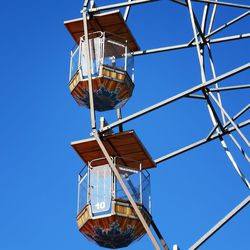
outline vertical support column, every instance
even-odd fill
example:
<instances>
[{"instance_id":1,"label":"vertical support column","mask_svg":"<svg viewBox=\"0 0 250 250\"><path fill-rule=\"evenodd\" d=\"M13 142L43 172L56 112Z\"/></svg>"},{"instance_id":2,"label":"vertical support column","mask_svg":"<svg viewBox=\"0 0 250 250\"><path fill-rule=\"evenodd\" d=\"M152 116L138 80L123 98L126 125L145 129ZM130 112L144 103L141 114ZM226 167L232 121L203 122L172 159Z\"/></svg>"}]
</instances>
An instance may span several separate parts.
<instances>
[{"instance_id":1,"label":"vertical support column","mask_svg":"<svg viewBox=\"0 0 250 250\"><path fill-rule=\"evenodd\" d=\"M173 245L173 250L179 250L181 249L177 246L179 245L174 244L176 245Z\"/></svg>"},{"instance_id":2,"label":"vertical support column","mask_svg":"<svg viewBox=\"0 0 250 250\"><path fill-rule=\"evenodd\" d=\"M117 111L117 115L118 121L122 119L122 117L121 108L118 108ZM119 132L123 132L123 124L119 124Z\"/></svg>"},{"instance_id":3,"label":"vertical support column","mask_svg":"<svg viewBox=\"0 0 250 250\"><path fill-rule=\"evenodd\" d=\"M88 78L89 97L90 106L91 124L92 130L95 129L96 129L96 123L94 105L93 91L92 78L91 71L90 56L89 39L88 34L87 15L87 10L85 7L83 10L83 18L84 32L86 51L85 50L87 72Z\"/></svg>"}]
</instances>

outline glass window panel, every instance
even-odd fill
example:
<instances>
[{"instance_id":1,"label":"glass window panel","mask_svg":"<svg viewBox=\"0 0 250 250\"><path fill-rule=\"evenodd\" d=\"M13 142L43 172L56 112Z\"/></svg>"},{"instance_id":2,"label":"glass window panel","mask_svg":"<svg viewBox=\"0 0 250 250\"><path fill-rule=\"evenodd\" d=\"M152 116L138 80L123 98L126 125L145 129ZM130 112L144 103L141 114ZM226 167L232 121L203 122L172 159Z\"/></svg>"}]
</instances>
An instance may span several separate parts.
<instances>
[{"instance_id":1,"label":"glass window panel","mask_svg":"<svg viewBox=\"0 0 250 250\"><path fill-rule=\"evenodd\" d=\"M139 173L140 172L136 171L131 172L128 168L127 170L124 168L120 168L120 172L121 176L129 191L135 201L136 202L140 203L140 184ZM128 199L125 193L120 185L118 181L117 180L116 191L116 197L117 199L128 200Z\"/></svg>"},{"instance_id":2,"label":"glass window panel","mask_svg":"<svg viewBox=\"0 0 250 250\"><path fill-rule=\"evenodd\" d=\"M88 179L88 172L86 167L81 173L79 176L78 189L78 213L85 207L88 201L87 202L87 197Z\"/></svg>"},{"instance_id":3,"label":"glass window panel","mask_svg":"<svg viewBox=\"0 0 250 250\"><path fill-rule=\"evenodd\" d=\"M150 176L148 172L142 172L142 202L144 206L148 211L150 214L151 212L151 195L150 180Z\"/></svg>"},{"instance_id":4,"label":"glass window panel","mask_svg":"<svg viewBox=\"0 0 250 250\"><path fill-rule=\"evenodd\" d=\"M70 75L70 80L73 77L78 70L79 54L79 47L75 48L71 53L71 62L70 66L71 64Z\"/></svg>"},{"instance_id":5,"label":"glass window panel","mask_svg":"<svg viewBox=\"0 0 250 250\"><path fill-rule=\"evenodd\" d=\"M91 206L93 214L96 214L108 211L111 209L111 170L109 166L110 165L105 165L98 167L94 167L90 172L90 196Z\"/></svg>"}]
</instances>

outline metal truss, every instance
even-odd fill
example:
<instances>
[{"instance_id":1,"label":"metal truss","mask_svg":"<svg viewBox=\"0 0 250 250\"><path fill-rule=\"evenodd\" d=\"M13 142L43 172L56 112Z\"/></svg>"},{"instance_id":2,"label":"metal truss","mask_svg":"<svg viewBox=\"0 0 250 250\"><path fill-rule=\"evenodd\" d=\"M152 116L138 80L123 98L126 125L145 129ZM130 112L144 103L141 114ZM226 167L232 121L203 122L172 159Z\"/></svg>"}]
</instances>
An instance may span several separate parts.
<instances>
[{"instance_id":1,"label":"metal truss","mask_svg":"<svg viewBox=\"0 0 250 250\"><path fill-rule=\"evenodd\" d=\"M231 118L223 105L220 93L223 91L230 91L250 88L250 84L243 84L222 87L218 84L224 84L223 80L250 69L250 62L229 71L221 75L217 75L212 53L211 44L250 38L250 33L217 38L211 38L216 34L220 34L221 31L238 22L250 14L250 6L235 3L212 0L171 0L169 1L187 8L193 32L193 38L187 43L133 52L133 56L139 56L190 48L196 48L199 62L201 78L201 83L197 84L193 87L137 112L126 117L122 118L121 110L117 110L117 120L108 125L104 125L97 129L96 122L92 84L90 57L88 43L86 43L86 51L89 93L92 134L95 138L119 182L151 240L155 249L161 249L159 244L149 227L112 161L101 139L101 135L116 127L121 131L123 124L147 114L177 101L183 98L195 98L201 100L206 103L207 107L213 126L207 136L202 139L163 156L154 161L158 164L211 141L218 139L231 163L248 189L250 189L250 183L244 175L227 145L224 139L225 135L230 139L249 164L250 159L245 149L249 150L250 143L246 135L243 133L242 128L250 125L250 119L238 123L237 119L250 110L250 103ZM107 10L121 8L125 8L124 16L124 20L127 21L132 6L137 5L155 2L160 0L128 0L126 2L97 7L94 1L85 0L82 12L85 38L88 41L88 24L87 19L89 15ZM192 250L196 249L200 246L223 226L227 222L250 202L250 196L249 196L219 222L193 245L188 249ZM216 11L218 6L246 9L247 11L228 22L213 30L213 25ZM198 2L204 5L202 20L200 23L193 8L193 2ZM169 249L155 223L153 221L152 226L161 243L162 249ZM213 78L208 81L204 65L206 60L209 62ZM244 145L242 146L232 133L236 131ZM212 6L212 13L209 21L209 10ZM208 51L208 58L205 58L204 50ZM172 249L179 249L176 244Z\"/></svg>"}]
</instances>

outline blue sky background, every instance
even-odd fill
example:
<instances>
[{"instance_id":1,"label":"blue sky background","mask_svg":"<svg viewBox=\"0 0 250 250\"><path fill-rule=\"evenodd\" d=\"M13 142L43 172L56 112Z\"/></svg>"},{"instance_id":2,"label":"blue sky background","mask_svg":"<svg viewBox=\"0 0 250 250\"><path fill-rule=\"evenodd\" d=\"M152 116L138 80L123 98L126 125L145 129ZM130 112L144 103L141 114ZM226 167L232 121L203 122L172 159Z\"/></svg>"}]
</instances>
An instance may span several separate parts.
<instances>
[{"instance_id":1,"label":"blue sky background","mask_svg":"<svg viewBox=\"0 0 250 250\"><path fill-rule=\"evenodd\" d=\"M63 21L79 17L83 1L48 1L14 0L1 2L0 28L1 32L0 49L0 65L1 84L0 111L1 115L0 130L0 164L1 168L0 181L0 249L9 250L19 249L28 250L79 250L83 249L96 250L101 248L86 240L78 231L76 224L77 175L81 168L82 162L70 146L71 141L88 138L90 131L89 110L78 107L71 96L68 89L69 56L73 41L63 25ZM247 196L249 192L231 165L218 141L214 141L161 164L151 172L152 186L153 214L156 223L170 246L176 243L183 249L187 249L213 225ZM212 127L205 103L200 100L184 99L124 125L126 129L134 129L154 159L195 141L206 137ZM135 61L136 86L133 96L122 111L125 116L201 83L196 48L139 57ZM156 3L133 7L129 17L128 24L142 49L185 43L193 37L189 16L186 8L166 0ZM205 244L200 249L208 250L225 249L250 249L249 227L250 215L250 206L248 206ZM212 45L217 74L219 75L249 62L250 54L249 39ZM249 103L250 94L249 89L223 93L223 102L229 114L233 115ZM219 6L214 25L216 28L247 10ZM249 33L250 16L215 36L233 35ZM250 180L249 165L234 147L229 138L225 138L237 161ZM223 86L249 83L249 70L222 82ZM146 235L142 240L130 246L129 249L154 249ZM97 119L104 115L109 122L115 121L115 112L97 113ZM194 6L198 17L202 16L201 5L195 2ZM249 139L250 131L249 126L242 130ZM96 1L102 5L117 1ZM248 111L239 121L249 119ZM237 0L238 3L250 4L250 1ZM245 148L244 142L235 134Z\"/></svg>"}]
</instances>

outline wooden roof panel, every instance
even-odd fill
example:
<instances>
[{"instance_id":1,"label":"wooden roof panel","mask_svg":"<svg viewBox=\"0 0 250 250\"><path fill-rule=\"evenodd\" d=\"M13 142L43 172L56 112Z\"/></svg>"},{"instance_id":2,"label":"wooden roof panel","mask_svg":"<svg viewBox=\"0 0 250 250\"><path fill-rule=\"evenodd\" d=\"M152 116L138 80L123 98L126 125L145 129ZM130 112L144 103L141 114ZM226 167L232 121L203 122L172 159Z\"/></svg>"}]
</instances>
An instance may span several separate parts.
<instances>
[{"instance_id":1,"label":"wooden roof panel","mask_svg":"<svg viewBox=\"0 0 250 250\"><path fill-rule=\"evenodd\" d=\"M113 12L109 12L101 14L95 14L92 18L88 20L88 32L91 33L98 31L100 31L112 33L121 37L122 38L116 37L112 38L115 40L118 40L122 42L128 41L128 46L130 50L135 51L140 50L140 49L136 41L127 25L119 11L111 11ZM77 19L69 20L70 21L65 21L64 23L69 32L72 36L76 43L78 44L80 40L80 37L83 36L84 32L83 27L83 21L82 17Z\"/></svg>"},{"instance_id":2,"label":"wooden roof panel","mask_svg":"<svg viewBox=\"0 0 250 250\"><path fill-rule=\"evenodd\" d=\"M126 166L134 168L139 169L139 162L142 163L142 169L157 167L155 163L137 136L134 131L127 131L116 134L106 136L103 138L103 142L110 156L115 156L124 158L120 161ZM81 158L87 165L91 161L100 158L104 158L104 154L102 152L98 144L94 138L90 138L90 139L73 142L71 144L72 146ZM100 161L92 164L93 166L102 165L108 162L104 159L101 165Z\"/></svg>"}]
</instances>

